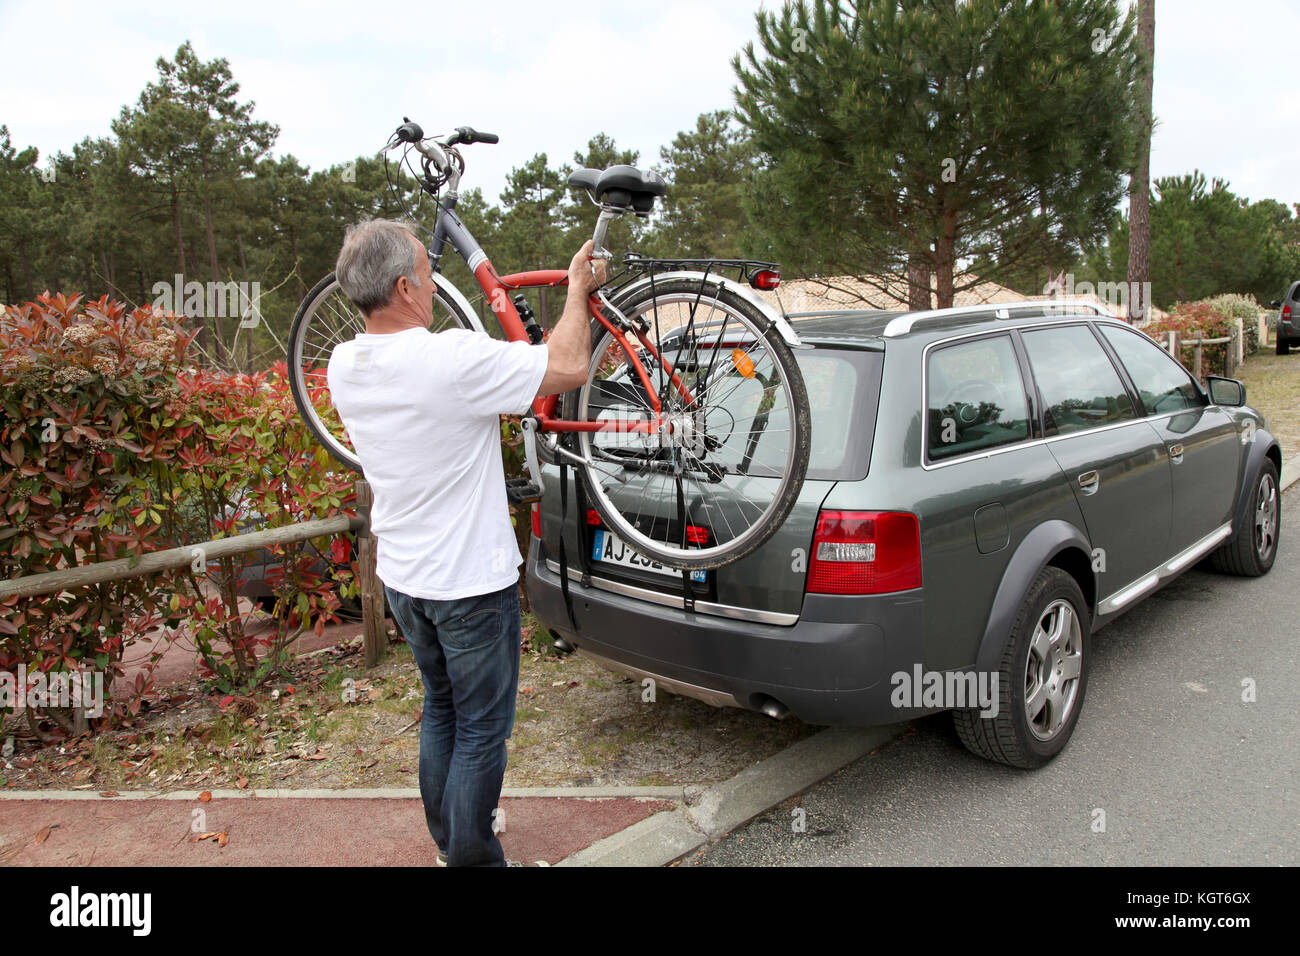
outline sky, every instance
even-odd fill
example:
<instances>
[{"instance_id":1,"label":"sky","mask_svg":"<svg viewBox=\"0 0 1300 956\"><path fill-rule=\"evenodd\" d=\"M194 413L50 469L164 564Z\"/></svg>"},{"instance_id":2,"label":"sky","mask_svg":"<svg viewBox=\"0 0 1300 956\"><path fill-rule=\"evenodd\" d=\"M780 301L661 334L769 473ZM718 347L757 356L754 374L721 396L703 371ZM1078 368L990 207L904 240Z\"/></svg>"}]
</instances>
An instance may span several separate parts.
<instances>
[{"instance_id":1,"label":"sky","mask_svg":"<svg viewBox=\"0 0 1300 956\"><path fill-rule=\"evenodd\" d=\"M758 0L666 0L596 3L567 0L488 0L385 5L349 1L223 0L198 4L136 0L0 0L0 120L19 149L33 144L45 155L110 132L110 123L156 76L155 61L190 39L200 59L226 58L240 87L239 100L256 102L255 117L280 125L275 155L292 154L314 170L378 151L404 115L420 123L430 135L465 124L501 135L501 144L468 147L463 188L479 186L495 201L510 169L545 151L553 165L569 162L597 131L611 135L619 147L638 149L643 166L659 161L659 151L702 112L732 107L735 78L729 60L753 37ZM1200 171L1228 181L1238 195L1300 204L1300 73L1286 39L1300 36L1300 0L1160 0L1156 12L1155 130L1152 178Z\"/></svg>"}]
</instances>

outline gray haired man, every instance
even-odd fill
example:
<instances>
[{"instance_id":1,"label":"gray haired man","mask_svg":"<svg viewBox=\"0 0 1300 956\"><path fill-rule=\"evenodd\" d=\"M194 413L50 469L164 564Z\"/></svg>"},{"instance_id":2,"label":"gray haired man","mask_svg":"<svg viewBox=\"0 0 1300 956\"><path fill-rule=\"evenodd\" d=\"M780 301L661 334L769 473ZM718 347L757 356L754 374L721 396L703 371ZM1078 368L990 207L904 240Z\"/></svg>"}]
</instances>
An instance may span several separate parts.
<instances>
[{"instance_id":1,"label":"gray haired man","mask_svg":"<svg viewBox=\"0 0 1300 956\"><path fill-rule=\"evenodd\" d=\"M388 600L421 672L426 692L421 726L419 781L428 828L447 866L505 866L505 858L492 826L506 766L505 742L513 729L521 637L517 582L520 556L509 516L500 446L499 415L526 413L533 398L575 388L584 382L591 349L587 298L605 279L605 261L590 259L592 244L588 241L571 260L565 309L545 344L501 341L461 328L431 334L435 283L426 249L406 224L374 219L349 228L335 268L340 285L365 316L366 331L334 348L327 370L331 396L374 493L370 527L378 539L377 562Z\"/></svg>"}]
</instances>

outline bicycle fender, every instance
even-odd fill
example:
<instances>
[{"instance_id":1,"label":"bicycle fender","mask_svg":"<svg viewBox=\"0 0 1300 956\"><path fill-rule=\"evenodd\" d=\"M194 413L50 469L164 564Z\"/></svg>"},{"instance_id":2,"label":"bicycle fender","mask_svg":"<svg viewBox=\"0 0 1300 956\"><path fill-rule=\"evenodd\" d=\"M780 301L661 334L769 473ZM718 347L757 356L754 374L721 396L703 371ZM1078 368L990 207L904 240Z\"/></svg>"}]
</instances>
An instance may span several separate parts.
<instances>
[{"instance_id":1,"label":"bicycle fender","mask_svg":"<svg viewBox=\"0 0 1300 956\"><path fill-rule=\"evenodd\" d=\"M477 311L463 294L440 273L435 273L433 280L438 291L444 293L458 305L469 319L474 329L479 332L486 332Z\"/></svg>"},{"instance_id":2,"label":"bicycle fender","mask_svg":"<svg viewBox=\"0 0 1300 956\"><path fill-rule=\"evenodd\" d=\"M699 282L705 279L711 285L725 287L754 306L776 329L786 343L793 348L810 348L803 344L788 320L765 300L737 281L724 276L693 271L656 273L653 277L655 283L684 278ZM651 276L646 275L620 288L613 302L616 307L628 297L651 287Z\"/></svg>"}]
</instances>

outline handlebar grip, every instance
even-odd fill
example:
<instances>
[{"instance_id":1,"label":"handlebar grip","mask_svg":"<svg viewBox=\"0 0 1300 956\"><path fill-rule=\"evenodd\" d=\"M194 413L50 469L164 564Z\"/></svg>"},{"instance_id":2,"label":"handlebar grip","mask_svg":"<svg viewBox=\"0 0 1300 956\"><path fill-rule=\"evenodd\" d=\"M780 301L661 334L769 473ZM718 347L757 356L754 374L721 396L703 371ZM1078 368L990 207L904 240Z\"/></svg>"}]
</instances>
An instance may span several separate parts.
<instances>
[{"instance_id":1,"label":"handlebar grip","mask_svg":"<svg viewBox=\"0 0 1300 956\"><path fill-rule=\"evenodd\" d=\"M412 122L408 119L396 129L395 133L399 142L409 142L414 143L418 142L424 138L424 132L419 124Z\"/></svg>"},{"instance_id":2,"label":"handlebar grip","mask_svg":"<svg viewBox=\"0 0 1300 956\"><path fill-rule=\"evenodd\" d=\"M482 143L494 144L499 142L499 135L479 132L471 127L464 126L457 128L453 135L447 141L448 145Z\"/></svg>"}]
</instances>

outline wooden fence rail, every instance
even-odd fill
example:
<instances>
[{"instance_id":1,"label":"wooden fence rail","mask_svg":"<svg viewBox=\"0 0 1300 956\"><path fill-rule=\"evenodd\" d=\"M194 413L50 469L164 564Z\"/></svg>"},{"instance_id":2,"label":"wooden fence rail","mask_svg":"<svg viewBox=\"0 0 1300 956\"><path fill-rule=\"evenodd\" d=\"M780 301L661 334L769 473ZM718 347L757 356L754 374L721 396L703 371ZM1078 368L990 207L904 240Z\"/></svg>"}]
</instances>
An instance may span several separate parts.
<instances>
[{"instance_id":1,"label":"wooden fence rail","mask_svg":"<svg viewBox=\"0 0 1300 956\"><path fill-rule=\"evenodd\" d=\"M0 601L12 597L29 598L102 583L128 579L197 564L206 567L207 561L259 550L277 544L285 544L352 531L359 535L358 580L361 587L365 659L367 666L373 666L382 656L385 642L383 590L376 575L374 538L369 534L368 516L372 493L367 482L358 481L358 517L342 515L261 530L145 554L135 561L129 558L107 561L0 581Z\"/></svg>"},{"instance_id":2,"label":"wooden fence rail","mask_svg":"<svg viewBox=\"0 0 1300 956\"><path fill-rule=\"evenodd\" d=\"M1239 331L1234 328L1232 336L1212 338L1203 338L1199 332L1195 338L1183 339L1180 333L1173 331L1166 332L1165 350L1181 362L1181 350L1187 348L1193 348L1193 365L1191 370L1199 382L1202 375L1203 365L1203 346L1227 344L1223 373L1225 377L1234 377L1241 359L1238 354L1240 343Z\"/></svg>"}]
</instances>

